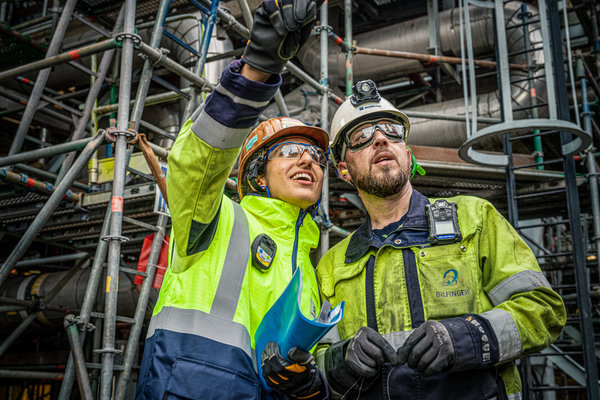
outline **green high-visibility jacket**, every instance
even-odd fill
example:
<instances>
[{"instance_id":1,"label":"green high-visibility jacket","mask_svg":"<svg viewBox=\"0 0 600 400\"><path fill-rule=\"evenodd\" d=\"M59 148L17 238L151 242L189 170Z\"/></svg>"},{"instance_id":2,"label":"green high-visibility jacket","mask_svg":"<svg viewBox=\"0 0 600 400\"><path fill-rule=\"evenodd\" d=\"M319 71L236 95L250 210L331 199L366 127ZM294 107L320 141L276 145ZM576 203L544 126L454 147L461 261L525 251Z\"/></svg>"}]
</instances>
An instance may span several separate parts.
<instances>
[{"instance_id":1,"label":"green high-visibility jacket","mask_svg":"<svg viewBox=\"0 0 600 400\"><path fill-rule=\"evenodd\" d=\"M465 321L460 337L453 337L457 360L466 360L478 366L466 371L449 371L427 378L405 365L395 368L386 363L381 371L381 384L375 386L360 398L453 399L521 398L521 382L514 361L521 356L543 349L556 339L566 321L564 305L559 295L551 289L531 250L510 225L488 201L468 196L459 196L446 199L458 205L458 220L463 239L458 243L430 246L425 205L434 201L413 190L409 211L392 234L382 243L371 230L369 221L350 236L331 249L319 262L317 273L323 300L329 300L333 306L345 300L345 317L338 325L341 340L352 338L361 326L370 326L377 330L396 348L400 347L415 328L425 321L459 318Z\"/></svg>"},{"instance_id":2,"label":"green high-visibility jacket","mask_svg":"<svg viewBox=\"0 0 600 400\"><path fill-rule=\"evenodd\" d=\"M247 128L227 126L240 123L240 114L258 115L258 110L266 106L277 85L268 94L261 94L261 84L245 80L236 72L240 65L234 62L224 74L217 89L183 126L169 156L167 186L172 222L169 264L149 327L138 385L137 399L170 397L198 399L259 399L263 396L256 371L255 332L264 316L283 291L291 279L294 267L301 269L303 278L301 310L308 316L316 314L320 307L316 276L308 254L318 245L319 230L309 214L298 207L279 200L249 195L239 205L223 195L224 185L237 158L242 144L251 129L253 120L246 118ZM275 241L277 250L267 271L253 267L249 244L260 234L265 234Z\"/></svg>"}]
</instances>

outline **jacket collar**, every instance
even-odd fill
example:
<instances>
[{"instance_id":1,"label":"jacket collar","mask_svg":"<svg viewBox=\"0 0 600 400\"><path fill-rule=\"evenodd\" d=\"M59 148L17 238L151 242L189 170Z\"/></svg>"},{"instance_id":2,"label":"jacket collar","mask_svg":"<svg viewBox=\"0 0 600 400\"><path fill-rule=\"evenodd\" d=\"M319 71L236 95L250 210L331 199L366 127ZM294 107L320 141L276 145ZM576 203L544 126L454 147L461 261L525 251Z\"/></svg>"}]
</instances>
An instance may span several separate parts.
<instances>
[{"instance_id":1,"label":"jacket collar","mask_svg":"<svg viewBox=\"0 0 600 400\"><path fill-rule=\"evenodd\" d=\"M360 226L351 236L345 255L345 262L349 263L357 261L365 255L371 247L379 248L382 244L377 236L372 232L370 219L367 214L367 221ZM398 221L399 225L395 232L412 229L419 230L428 230L428 225L425 210L425 206L430 203L427 197L413 188L407 213Z\"/></svg>"},{"instance_id":2,"label":"jacket collar","mask_svg":"<svg viewBox=\"0 0 600 400\"><path fill-rule=\"evenodd\" d=\"M303 213L302 221L298 221L301 214L301 208L281 200L272 198L268 198L260 196L247 195L242 199L241 204L253 217L257 219L261 229L270 236L277 240L278 246L281 241L289 241L291 247L295 238L296 224L300 222L299 233L299 248L310 250L316 248L318 244L320 232L318 227L308 212Z\"/></svg>"}]
</instances>

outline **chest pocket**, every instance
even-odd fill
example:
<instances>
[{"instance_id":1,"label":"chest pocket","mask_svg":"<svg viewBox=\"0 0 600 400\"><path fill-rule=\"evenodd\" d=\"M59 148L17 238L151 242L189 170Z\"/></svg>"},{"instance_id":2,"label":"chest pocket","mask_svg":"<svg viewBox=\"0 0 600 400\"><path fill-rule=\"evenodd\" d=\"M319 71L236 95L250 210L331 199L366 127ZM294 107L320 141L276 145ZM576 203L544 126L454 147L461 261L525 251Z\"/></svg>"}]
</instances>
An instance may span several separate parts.
<instances>
[{"instance_id":1,"label":"chest pocket","mask_svg":"<svg viewBox=\"0 0 600 400\"><path fill-rule=\"evenodd\" d=\"M415 250L422 296L426 319L438 319L459 316L477 311L476 301L480 290L481 272L476 254L475 235L470 235L461 242L447 245L433 246L427 248Z\"/></svg>"}]
</instances>

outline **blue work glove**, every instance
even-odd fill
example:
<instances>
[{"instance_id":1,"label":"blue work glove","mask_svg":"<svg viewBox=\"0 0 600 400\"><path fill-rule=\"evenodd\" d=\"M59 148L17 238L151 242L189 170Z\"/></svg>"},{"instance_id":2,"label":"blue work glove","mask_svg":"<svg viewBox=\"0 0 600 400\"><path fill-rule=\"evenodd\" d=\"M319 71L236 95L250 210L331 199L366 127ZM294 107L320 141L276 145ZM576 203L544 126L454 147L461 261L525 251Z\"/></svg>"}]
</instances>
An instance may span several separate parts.
<instances>
[{"instance_id":1,"label":"blue work glove","mask_svg":"<svg viewBox=\"0 0 600 400\"><path fill-rule=\"evenodd\" d=\"M290 349L287 356L290 361L281 356L279 345L274 342L269 342L261 354L261 362L263 377L268 385L281 394L296 398L316 400L326 398L327 392L321 374L311 354L296 347Z\"/></svg>"},{"instance_id":2,"label":"blue work glove","mask_svg":"<svg viewBox=\"0 0 600 400\"><path fill-rule=\"evenodd\" d=\"M254 15L254 20L250 39L245 49L242 61L259 70L273 74L279 74L285 66L288 60L294 57L309 37L316 18L318 8L325 0L265 0L258 8Z\"/></svg>"}]
</instances>

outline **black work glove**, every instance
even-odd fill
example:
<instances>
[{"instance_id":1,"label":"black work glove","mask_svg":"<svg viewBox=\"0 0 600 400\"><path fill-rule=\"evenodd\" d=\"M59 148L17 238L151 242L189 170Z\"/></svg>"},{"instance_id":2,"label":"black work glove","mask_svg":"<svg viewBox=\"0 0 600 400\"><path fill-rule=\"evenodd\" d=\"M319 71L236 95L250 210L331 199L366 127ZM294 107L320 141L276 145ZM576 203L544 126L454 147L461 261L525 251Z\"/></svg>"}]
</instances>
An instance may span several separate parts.
<instances>
[{"instance_id":1,"label":"black work glove","mask_svg":"<svg viewBox=\"0 0 600 400\"><path fill-rule=\"evenodd\" d=\"M292 397L315 400L322 399L326 396L326 392L321 375L315 363L311 354L296 347L289 350L287 356L290 361L281 356L279 345L274 342L269 342L261 354L261 364L263 377L268 385L280 393Z\"/></svg>"},{"instance_id":2,"label":"black work glove","mask_svg":"<svg viewBox=\"0 0 600 400\"><path fill-rule=\"evenodd\" d=\"M455 349L452 339L448 330L443 323L431 320L429 320L414 330L402 347L398 348L398 362L401 364L408 362L409 367L416 369L422 372L424 376L431 376L435 374L452 368L455 358Z\"/></svg>"},{"instance_id":3,"label":"black work glove","mask_svg":"<svg viewBox=\"0 0 600 400\"><path fill-rule=\"evenodd\" d=\"M350 391L366 390L372 385L379 372L379 368L384 362L388 361L395 365L397 357L396 352L393 348L378 332L371 328L362 326L357 332L353 338L331 345L326 351L324 356L325 370L329 386L339 393L346 393ZM374 378L366 381L365 378Z\"/></svg>"},{"instance_id":4,"label":"black work glove","mask_svg":"<svg viewBox=\"0 0 600 400\"><path fill-rule=\"evenodd\" d=\"M245 49L242 60L256 69L273 74L280 74L288 60L294 57L302 46L309 38L317 13L317 9L325 0L265 0L258 8L254 15L254 20L250 40Z\"/></svg>"},{"instance_id":5,"label":"black work glove","mask_svg":"<svg viewBox=\"0 0 600 400\"><path fill-rule=\"evenodd\" d=\"M397 357L396 352L389 342L385 339L376 331L369 327L363 326L357 332L350 342L346 351L345 359L345 363L349 371L356 375L368 378L376 376L379 372L379 368L384 362L388 361L395 365L397 364Z\"/></svg>"}]
</instances>

